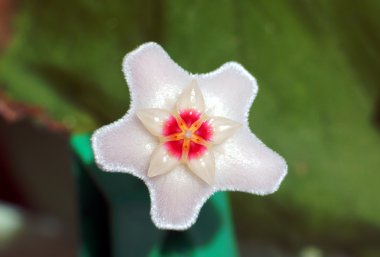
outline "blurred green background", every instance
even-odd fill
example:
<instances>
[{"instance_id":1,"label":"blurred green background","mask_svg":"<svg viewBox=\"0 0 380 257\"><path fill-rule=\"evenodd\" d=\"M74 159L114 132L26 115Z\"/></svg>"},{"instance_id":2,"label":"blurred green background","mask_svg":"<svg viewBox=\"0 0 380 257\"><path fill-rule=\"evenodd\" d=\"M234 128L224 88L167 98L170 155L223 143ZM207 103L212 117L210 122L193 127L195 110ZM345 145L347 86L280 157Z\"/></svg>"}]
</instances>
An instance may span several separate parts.
<instances>
[{"instance_id":1,"label":"blurred green background","mask_svg":"<svg viewBox=\"0 0 380 257\"><path fill-rule=\"evenodd\" d=\"M121 62L125 54L145 41L155 41L161 44L178 64L194 73L210 72L229 60L238 61L258 79L259 93L250 112L250 125L256 135L288 160L289 173L279 191L272 196L262 197L238 193L230 193L241 254L245 256L380 256L380 100L380 1L278 0L225 0L219 1L133 0L129 1L81 0L73 1L41 0L37 1L18 1L12 19L12 31L10 39L0 58L0 85L11 99L43 108L47 113L74 133L89 132L122 116L129 107L129 93L121 71Z\"/></svg>"}]
</instances>

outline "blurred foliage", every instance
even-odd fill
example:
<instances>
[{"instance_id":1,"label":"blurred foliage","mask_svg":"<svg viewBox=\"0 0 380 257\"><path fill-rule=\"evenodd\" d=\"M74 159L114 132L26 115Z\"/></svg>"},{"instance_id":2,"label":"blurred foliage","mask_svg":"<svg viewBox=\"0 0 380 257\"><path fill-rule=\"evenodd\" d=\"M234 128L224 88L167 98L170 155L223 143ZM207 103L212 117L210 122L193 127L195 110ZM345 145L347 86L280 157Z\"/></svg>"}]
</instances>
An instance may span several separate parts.
<instances>
[{"instance_id":1,"label":"blurred foliage","mask_svg":"<svg viewBox=\"0 0 380 257\"><path fill-rule=\"evenodd\" d=\"M128 90L121 71L121 62L124 55L143 42L158 41L180 65L194 73L207 72L230 60L240 61L259 81L260 91L252 109L250 120L252 129L263 141L283 155L289 163L289 173L278 193L264 198L238 193L232 194L238 228L243 235L261 240L271 240L286 248L297 249L304 244L316 244L326 249L340 249L359 256L379 256L380 220L380 207L377 198L380 194L380 137L375 125L380 119L380 32L380 1L330 1L326 0L252 1L177 1L173 0L95 1L91 0L69 1L22 1L14 24L15 30L12 41L1 61L1 83L15 99L42 106L52 115L75 131L86 131L114 120L124 114L128 108Z\"/></svg>"}]
</instances>

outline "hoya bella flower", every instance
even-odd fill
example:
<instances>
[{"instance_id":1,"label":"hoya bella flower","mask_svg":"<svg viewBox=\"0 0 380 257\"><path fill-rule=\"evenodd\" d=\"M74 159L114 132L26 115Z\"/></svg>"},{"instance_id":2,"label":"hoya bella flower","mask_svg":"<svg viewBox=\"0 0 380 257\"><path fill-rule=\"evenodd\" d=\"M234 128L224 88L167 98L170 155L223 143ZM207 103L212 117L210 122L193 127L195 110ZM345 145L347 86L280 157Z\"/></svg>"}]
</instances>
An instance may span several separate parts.
<instances>
[{"instance_id":1,"label":"hoya bella flower","mask_svg":"<svg viewBox=\"0 0 380 257\"><path fill-rule=\"evenodd\" d=\"M126 115L117 121L99 129L92 135L92 142L96 163L105 171L129 173L143 180L149 189L151 201L151 217L158 228L181 230L189 228L195 221L203 204L214 192L222 190L240 191L263 195L275 192L286 174L287 166L283 158L263 144L250 130L247 119L250 108L258 89L256 81L240 64L233 62L227 63L211 73L203 74L191 74L179 67L157 43L146 43L125 56L123 63L123 71L130 89L131 101L130 109Z\"/></svg>"}]
</instances>

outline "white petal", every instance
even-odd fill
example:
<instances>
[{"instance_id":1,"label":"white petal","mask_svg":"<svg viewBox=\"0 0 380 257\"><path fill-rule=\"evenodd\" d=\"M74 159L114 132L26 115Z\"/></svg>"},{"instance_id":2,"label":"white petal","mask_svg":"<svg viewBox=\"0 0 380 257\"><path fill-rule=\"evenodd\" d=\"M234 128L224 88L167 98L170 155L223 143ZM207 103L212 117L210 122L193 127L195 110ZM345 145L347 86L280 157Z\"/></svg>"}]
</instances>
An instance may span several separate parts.
<instances>
[{"instance_id":1,"label":"white petal","mask_svg":"<svg viewBox=\"0 0 380 257\"><path fill-rule=\"evenodd\" d=\"M287 166L285 160L279 155L266 146L250 132L249 128L245 127L240 130L232 137L224 143L213 148L216 161L216 172L215 186L220 190L232 190L248 192L262 195L272 193L276 191L287 172Z\"/></svg>"},{"instance_id":2,"label":"white petal","mask_svg":"<svg viewBox=\"0 0 380 257\"><path fill-rule=\"evenodd\" d=\"M147 109L139 110L136 113L138 117L143 124L149 132L156 136L161 136L163 131L163 124L166 120L170 118L171 114L165 110L154 108L151 109Z\"/></svg>"},{"instance_id":3,"label":"white petal","mask_svg":"<svg viewBox=\"0 0 380 257\"><path fill-rule=\"evenodd\" d=\"M188 161L188 166L190 170L194 173L200 178L210 185L212 185L214 181L215 173L215 161L213 153L211 151L207 151L199 158L195 158Z\"/></svg>"},{"instance_id":4,"label":"white petal","mask_svg":"<svg viewBox=\"0 0 380 257\"><path fill-rule=\"evenodd\" d=\"M197 78L198 83L203 93L204 98L207 105L207 114L211 116L219 116L228 118L242 123L247 120L248 114L254 98L256 96L258 88L255 78L239 64L234 62L230 62L225 64L215 71L207 74L200 74Z\"/></svg>"},{"instance_id":5,"label":"white petal","mask_svg":"<svg viewBox=\"0 0 380 257\"><path fill-rule=\"evenodd\" d=\"M213 188L190 172L184 165L178 165L173 171L161 176L158 176L147 180L151 198L151 216L156 226L162 229L166 229L183 230L188 228L195 222L201 207L213 192Z\"/></svg>"},{"instance_id":6,"label":"white petal","mask_svg":"<svg viewBox=\"0 0 380 257\"><path fill-rule=\"evenodd\" d=\"M213 130L212 142L215 144L219 144L226 140L228 138L232 136L238 129L242 127L243 126L239 123L222 117L212 117L208 119L209 124L212 126Z\"/></svg>"},{"instance_id":7,"label":"white petal","mask_svg":"<svg viewBox=\"0 0 380 257\"><path fill-rule=\"evenodd\" d=\"M145 178L152 153L158 144L158 140L148 132L137 118L136 116L125 116L119 120L95 131L92 137L92 145L96 162L103 170L117 172L127 172L141 178Z\"/></svg>"},{"instance_id":8,"label":"white petal","mask_svg":"<svg viewBox=\"0 0 380 257\"><path fill-rule=\"evenodd\" d=\"M205 108L205 105L202 93L196 81L192 80L191 84L184 90L178 100L177 107L178 110L193 109L195 109L199 111L199 112L203 112Z\"/></svg>"},{"instance_id":9,"label":"white petal","mask_svg":"<svg viewBox=\"0 0 380 257\"><path fill-rule=\"evenodd\" d=\"M171 171L172 170L180 163L179 160L170 156L166 149L164 145L161 145L157 147L157 148L152 155L152 156L148 172L148 177L153 177L164 174Z\"/></svg>"},{"instance_id":10,"label":"white petal","mask_svg":"<svg viewBox=\"0 0 380 257\"><path fill-rule=\"evenodd\" d=\"M191 79L189 73L176 64L162 48L162 47L155 43L146 43L126 55L123 62L123 71L129 87L132 101L132 109L158 108L172 110L175 106L176 100L184 88L191 83Z\"/></svg>"}]
</instances>

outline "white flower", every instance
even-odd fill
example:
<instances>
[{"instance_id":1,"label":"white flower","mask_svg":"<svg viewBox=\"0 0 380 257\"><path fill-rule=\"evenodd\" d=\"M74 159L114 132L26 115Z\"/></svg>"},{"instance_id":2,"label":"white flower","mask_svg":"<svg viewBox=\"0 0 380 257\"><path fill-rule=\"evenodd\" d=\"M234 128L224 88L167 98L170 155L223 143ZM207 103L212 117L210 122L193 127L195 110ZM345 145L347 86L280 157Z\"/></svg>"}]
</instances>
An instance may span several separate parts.
<instances>
[{"instance_id":1,"label":"white flower","mask_svg":"<svg viewBox=\"0 0 380 257\"><path fill-rule=\"evenodd\" d=\"M240 64L232 62L227 63L215 71L207 74L190 74L177 65L157 43L146 43L127 55L123 62L123 71L130 89L131 99L131 107L127 114L117 121L97 130L91 138L96 162L103 170L115 172L125 172L136 176L144 181L149 189L151 200L151 214L153 221L158 228L181 230L189 228L195 221L203 204L214 192L222 190L242 191L262 195L272 193L277 190L287 171L287 165L283 158L267 147L250 131L247 119L249 110L258 90L256 81Z\"/></svg>"}]
</instances>

